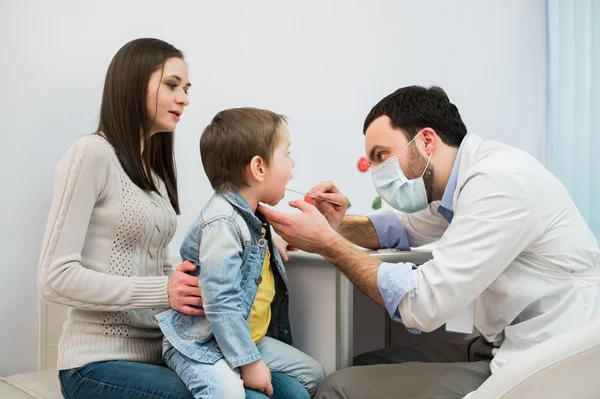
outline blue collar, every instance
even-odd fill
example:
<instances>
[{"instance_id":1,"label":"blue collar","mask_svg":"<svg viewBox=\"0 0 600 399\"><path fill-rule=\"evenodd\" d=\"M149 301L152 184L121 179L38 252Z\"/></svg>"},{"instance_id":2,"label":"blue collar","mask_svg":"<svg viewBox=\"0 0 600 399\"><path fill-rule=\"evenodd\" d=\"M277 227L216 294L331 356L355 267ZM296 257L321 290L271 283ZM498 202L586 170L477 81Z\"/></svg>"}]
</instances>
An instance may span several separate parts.
<instances>
[{"instance_id":1,"label":"blue collar","mask_svg":"<svg viewBox=\"0 0 600 399\"><path fill-rule=\"evenodd\" d=\"M454 215L453 204L454 195L456 190L459 168L463 148L464 144L467 140L467 137L465 136L462 141L457 153L452 169L448 182L438 208L438 213L442 215L450 224L452 220Z\"/></svg>"},{"instance_id":2,"label":"blue collar","mask_svg":"<svg viewBox=\"0 0 600 399\"><path fill-rule=\"evenodd\" d=\"M246 200L236 191L231 190L220 194L231 203L240 213L245 220L249 227L257 233L263 235L264 231L268 226L266 219L258 210L254 214L248 204Z\"/></svg>"}]
</instances>

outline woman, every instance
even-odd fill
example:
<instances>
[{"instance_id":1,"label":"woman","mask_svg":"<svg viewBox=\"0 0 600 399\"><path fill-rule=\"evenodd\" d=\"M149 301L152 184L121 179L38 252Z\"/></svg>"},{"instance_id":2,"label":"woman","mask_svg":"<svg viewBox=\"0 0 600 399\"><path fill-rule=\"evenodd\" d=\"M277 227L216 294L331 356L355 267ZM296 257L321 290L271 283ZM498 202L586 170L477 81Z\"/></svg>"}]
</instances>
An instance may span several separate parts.
<instances>
[{"instance_id":1,"label":"woman","mask_svg":"<svg viewBox=\"0 0 600 399\"><path fill-rule=\"evenodd\" d=\"M179 212L176 172L173 154L173 133L188 102L187 94L190 84L183 54L172 45L156 39L137 39L128 43L117 52L108 68L102 100L99 125L97 133L78 138L60 161L56 170L53 200L45 233L38 273L38 289L46 300L70 306L59 344L58 365L61 388L65 398L191 398L191 394L173 371L164 366L161 355L162 335L154 319L155 314L169 307L190 315L203 314L197 279L185 273L196 269L190 262L180 264L174 272L167 260L167 248L176 228L176 216ZM273 384L277 395L293 397L293 392L306 392L298 382L284 375L273 375ZM247 397L266 398L262 393L247 390Z\"/></svg>"}]
</instances>

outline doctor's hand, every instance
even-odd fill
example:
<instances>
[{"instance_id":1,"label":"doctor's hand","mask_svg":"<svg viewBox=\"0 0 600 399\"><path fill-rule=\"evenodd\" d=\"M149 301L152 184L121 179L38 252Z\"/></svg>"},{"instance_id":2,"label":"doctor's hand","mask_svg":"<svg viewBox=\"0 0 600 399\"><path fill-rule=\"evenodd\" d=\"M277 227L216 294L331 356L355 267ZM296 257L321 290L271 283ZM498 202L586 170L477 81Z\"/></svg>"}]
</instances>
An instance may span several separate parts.
<instances>
[{"instance_id":1,"label":"doctor's hand","mask_svg":"<svg viewBox=\"0 0 600 399\"><path fill-rule=\"evenodd\" d=\"M337 235L323 215L318 211L316 207L302 200L290 201L289 205L303 212L300 214L287 214L259 205L260 211L267 219L276 232L280 235L291 245L296 248L309 252L321 253L326 250L328 245Z\"/></svg>"},{"instance_id":2,"label":"doctor's hand","mask_svg":"<svg viewBox=\"0 0 600 399\"><path fill-rule=\"evenodd\" d=\"M337 231L345 215L348 205L348 198L344 195L341 192L332 181L324 181L326 182L321 182L309 190L307 194L313 195L319 198L330 200L342 204L341 206L333 204L331 202L315 200L315 206L325 217L333 229Z\"/></svg>"}]
</instances>

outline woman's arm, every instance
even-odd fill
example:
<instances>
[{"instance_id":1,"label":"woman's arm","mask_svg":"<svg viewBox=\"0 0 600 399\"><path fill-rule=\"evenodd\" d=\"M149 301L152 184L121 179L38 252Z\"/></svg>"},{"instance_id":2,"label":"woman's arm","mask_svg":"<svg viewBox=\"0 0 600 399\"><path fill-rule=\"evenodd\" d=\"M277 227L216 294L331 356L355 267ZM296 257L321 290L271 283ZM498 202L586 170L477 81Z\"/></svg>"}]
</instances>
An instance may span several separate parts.
<instances>
[{"instance_id":1,"label":"woman's arm","mask_svg":"<svg viewBox=\"0 0 600 399\"><path fill-rule=\"evenodd\" d=\"M165 276L145 277L132 277L116 276L89 269L82 265L82 251L88 232L88 228L93 210L97 203L103 200L108 183L108 173L112 160L112 148L92 135L78 140L76 142L58 164L55 177L54 195L48 219L38 271L38 289L44 299L69 306L95 310L122 310L158 307L167 307L169 303L167 288L169 277Z\"/></svg>"}]
</instances>

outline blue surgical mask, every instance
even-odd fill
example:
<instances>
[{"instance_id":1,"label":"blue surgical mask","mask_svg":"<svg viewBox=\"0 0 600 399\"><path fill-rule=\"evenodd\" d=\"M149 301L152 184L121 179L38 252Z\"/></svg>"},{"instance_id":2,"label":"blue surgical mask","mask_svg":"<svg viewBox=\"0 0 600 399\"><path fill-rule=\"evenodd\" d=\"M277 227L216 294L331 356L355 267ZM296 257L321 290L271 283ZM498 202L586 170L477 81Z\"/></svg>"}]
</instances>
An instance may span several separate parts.
<instances>
[{"instance_id":1,"label":"blue surgical mask","mask_svg":"<svg viewBox=\"0 0 600 399\"><path fill-rule=\"evenodd\" d=\"M371 170L373 182L377 192L381 197L385 201L394 208L405 213L413 213L425 209L428 205L427 194L423 178L429 164L431 157L431 153L428 159L425 169L419 178L409 180L403 172L399 162L399 157L417 137L417 134L397 156L392 157Z\"/></svg>"}]
</instances>

